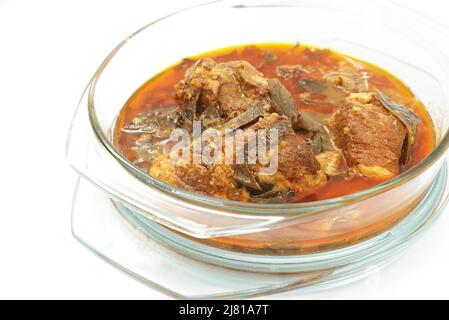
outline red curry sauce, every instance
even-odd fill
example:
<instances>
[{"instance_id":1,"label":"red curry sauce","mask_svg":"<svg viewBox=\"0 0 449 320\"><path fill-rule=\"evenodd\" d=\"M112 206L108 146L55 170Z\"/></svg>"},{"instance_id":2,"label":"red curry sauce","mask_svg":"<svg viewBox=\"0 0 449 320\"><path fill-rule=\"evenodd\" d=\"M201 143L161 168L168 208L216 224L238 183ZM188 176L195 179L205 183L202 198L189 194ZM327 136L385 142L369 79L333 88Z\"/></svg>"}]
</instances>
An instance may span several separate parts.
<instances>
[{"instance_id":1,"label":"red curry sauce","mask_svg":"<svg viewBox=\"0 0 449 320\"><path fill-rule=\"evenodd\" d=\"M129 161L134 162L136 155L132 149L136 139L133 135L122 132L122 128L137 115L148 110L156 105L169 107L175 105L179 105L180 101L176 98L174 86L183 78L186 71L196 60L205 57L213 58L217 63L238 60L246 60L260 71L268 78L278 78L285 87L290 91L296 102L298 109L324 114L331 114L337 106L318 93L304 100L305 89L298 85L298 79L314 79L341 69L354 70L365 74L370 90L379 89L395 101L402 104L416 113L421 121L418 126L416 140L411 155L411 160L405 171L415 165L429 154L435 146L435 136L432 122L424 106L404 83L386 71L369 63L342 54L331 50L318 48L302 45L280 44L262 44L260 45L246 45L221 49L209 52L193 57L185 59L163 71L143 84L131 97L121 111L115 129L115 145ZM384 182L385 179L368 177L356 175L349 179L342 177L330 177L328 183L317 190L302 194L293 198L292 202L305 202L323 200L353 193L364 190ZM306 71L289 78L278 77L277 68L286 65L299 65Z\"/></svg>"}]
</instances>

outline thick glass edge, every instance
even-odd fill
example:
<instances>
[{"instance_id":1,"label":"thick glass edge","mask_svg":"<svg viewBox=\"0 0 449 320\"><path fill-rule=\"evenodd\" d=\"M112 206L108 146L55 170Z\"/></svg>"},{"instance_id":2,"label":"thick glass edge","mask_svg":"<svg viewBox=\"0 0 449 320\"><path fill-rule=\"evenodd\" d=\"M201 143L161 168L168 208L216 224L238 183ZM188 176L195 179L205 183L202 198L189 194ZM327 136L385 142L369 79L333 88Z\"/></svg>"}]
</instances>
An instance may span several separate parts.
<instances>
[{"instance_id":1,"label":"thick glass edge","mask_svg":"<svg viewBox=\"0 0 449 320\"><path fill-rule=\"evenodd\" d=\"M449 146L449 133L445 134L440 142L437 146L426 158L411 169L391 180L379 185L366 190L348 195L325 200L305 203L279 204L267 204L247 203L235 201L225 200L200 195L171 186L150 176L134 166L121 154L111 144L99 125L96 114L94 101L96 84L106 67L116 54L128 41L141 32L155 24L172 16L186 12L198 8L218 4L230 6L232 2L239 2L237 1L218 0L182 9L165 16L150 23L136 31L119 43L108 55L101 64L93 76L88 89L88 101L89 119L94 132L99 141L114 158L132 174L137 178L151 187L156 187L164 191L187 200L223 207L247 209L275 209L279 210L286 209L312 209L318 207L331 207L345 204L349 201L360 201L370 198L399 186L409 181L418 176L444 156ZM419 17L427 22L429 26L435 29L443 29L447 32L448 28L428 17L397 3L380 0L383 4L394 6L403 11ZM239 8L238 5L233 5L234 8ZM248 3L243 6L248 8Z\"/></svg>"}]
</instances>

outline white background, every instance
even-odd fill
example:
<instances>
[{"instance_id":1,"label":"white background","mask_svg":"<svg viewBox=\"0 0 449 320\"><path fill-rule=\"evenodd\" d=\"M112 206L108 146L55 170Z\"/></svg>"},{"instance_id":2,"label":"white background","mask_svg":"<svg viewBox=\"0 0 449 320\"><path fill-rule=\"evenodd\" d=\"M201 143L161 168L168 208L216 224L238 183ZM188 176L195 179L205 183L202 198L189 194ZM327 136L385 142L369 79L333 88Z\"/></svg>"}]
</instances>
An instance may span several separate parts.
<instances>
[{"instance_id":1,"label":"white background","mask_svg":"<svg viewBox=\"0 0 449 320\"><path fill-rule=\"evenodd\" d=\"M202 2L198 1L98 0L42 0L38 1L16 0L0 0L0 214L0 298L64 298L162 299L167 297L146 287L102 261L72 238L70 231L70 218L71 200L76 177L64 160L65 140L70 121L79 98L88 80L104 57L121 39L150 21L177 9ZM394 265L361 282L337 289L305 295L291 294L286 297L305 299L424 298L449 298L449 211L445 213L435 226ZM398 1L444 23L448 21L449 2L441 0L402 0Z\"/></svg>"}]
</instances>

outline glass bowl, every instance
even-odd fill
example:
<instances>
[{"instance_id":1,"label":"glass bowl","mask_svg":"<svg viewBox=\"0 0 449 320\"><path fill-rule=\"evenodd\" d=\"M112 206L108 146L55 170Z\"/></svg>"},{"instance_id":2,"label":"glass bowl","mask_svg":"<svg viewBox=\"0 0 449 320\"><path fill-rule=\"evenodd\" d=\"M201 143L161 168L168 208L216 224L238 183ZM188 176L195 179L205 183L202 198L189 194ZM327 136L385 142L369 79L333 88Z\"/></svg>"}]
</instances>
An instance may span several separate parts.
<instances>
[{"instance_id":1,"label":"glass bowl","mask_svg":"<svg viewBox=\"0 0 449 320\"><path fill-rule=\"evenodd\" d=\"M281 273L306 272L349 263L370 263L370 257L391 254L422 225L428 216L433 216L445 203L446 170L444 164L449 141L447 132L449 121L449 51L440 45L449 40L449 32L443 27L423 16L388 1L372 1L362 5L356 0L324 0L266 1L219 1L177 12L147 25L126 38L107 56L90 81L74 118L68 141L67 158L74 169L109 195L122 213L143 230L179 252L211 263L249 271ZM394 179L358 193L322 201L290 204L260 204L226 201L187 192L156 180L130 163L113 145L111 134L118 113L133 92L148 79L185 57L191 56L213 49L248 43L265 43L270 42L305 43L334 49L375 64L391 72L407 84L427 108L435 126L437 148L416 166Z\"/></svg>"}]
</instances>

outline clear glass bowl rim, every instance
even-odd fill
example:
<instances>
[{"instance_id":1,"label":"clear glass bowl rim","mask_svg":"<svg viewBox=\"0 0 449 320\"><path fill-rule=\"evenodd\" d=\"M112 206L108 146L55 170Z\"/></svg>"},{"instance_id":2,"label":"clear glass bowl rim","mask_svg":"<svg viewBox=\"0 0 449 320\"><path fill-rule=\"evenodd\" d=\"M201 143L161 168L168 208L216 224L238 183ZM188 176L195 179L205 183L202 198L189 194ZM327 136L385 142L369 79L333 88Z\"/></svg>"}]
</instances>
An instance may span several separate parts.
<instances>
[{"instance_id":1,"label":"clear glass bowl rim","mask_svg":"<svg viewBox=\"0 0 449 320\"><path fill-rule=\"evenodd\" d=\"M134 32L123 40L107 55L94 74L88 85L88 110L90 123L96 136L101 143L112 156L135 177L149 186L158 188L171 194L182 198L196 202L215 206L235 208L272 209L295 209L299 210L342 205L346 204L351 201L356 202L364 200L375 196L397 187L407 182L420 175L444 156L449 146L449 131L445 133L441 140L433 151L424 159L412 168L391 180L365 190L347 195L324 200L301 203L267 204L250 203L226 200L201 195L184 190L170 185L158 180L136 167L123 156L110 142L107 136L103 131L98 120L95 107L95 93L96 85L102 74L110 62L119 51L131 39L146 29L161 21L178 14L184 13L197 8L220 4L228 3L230 1L224 0L216 0L176 11L151 22ZM394 2L388 2L388 5L394 6L398 9L420 17L430 24L433 28L443 30L448 30L447 27L422 14ZM273 4L272 7L281 7L282 5ZM386 1L382 0L378 3Z\"/></svg>"}]
</instances>

